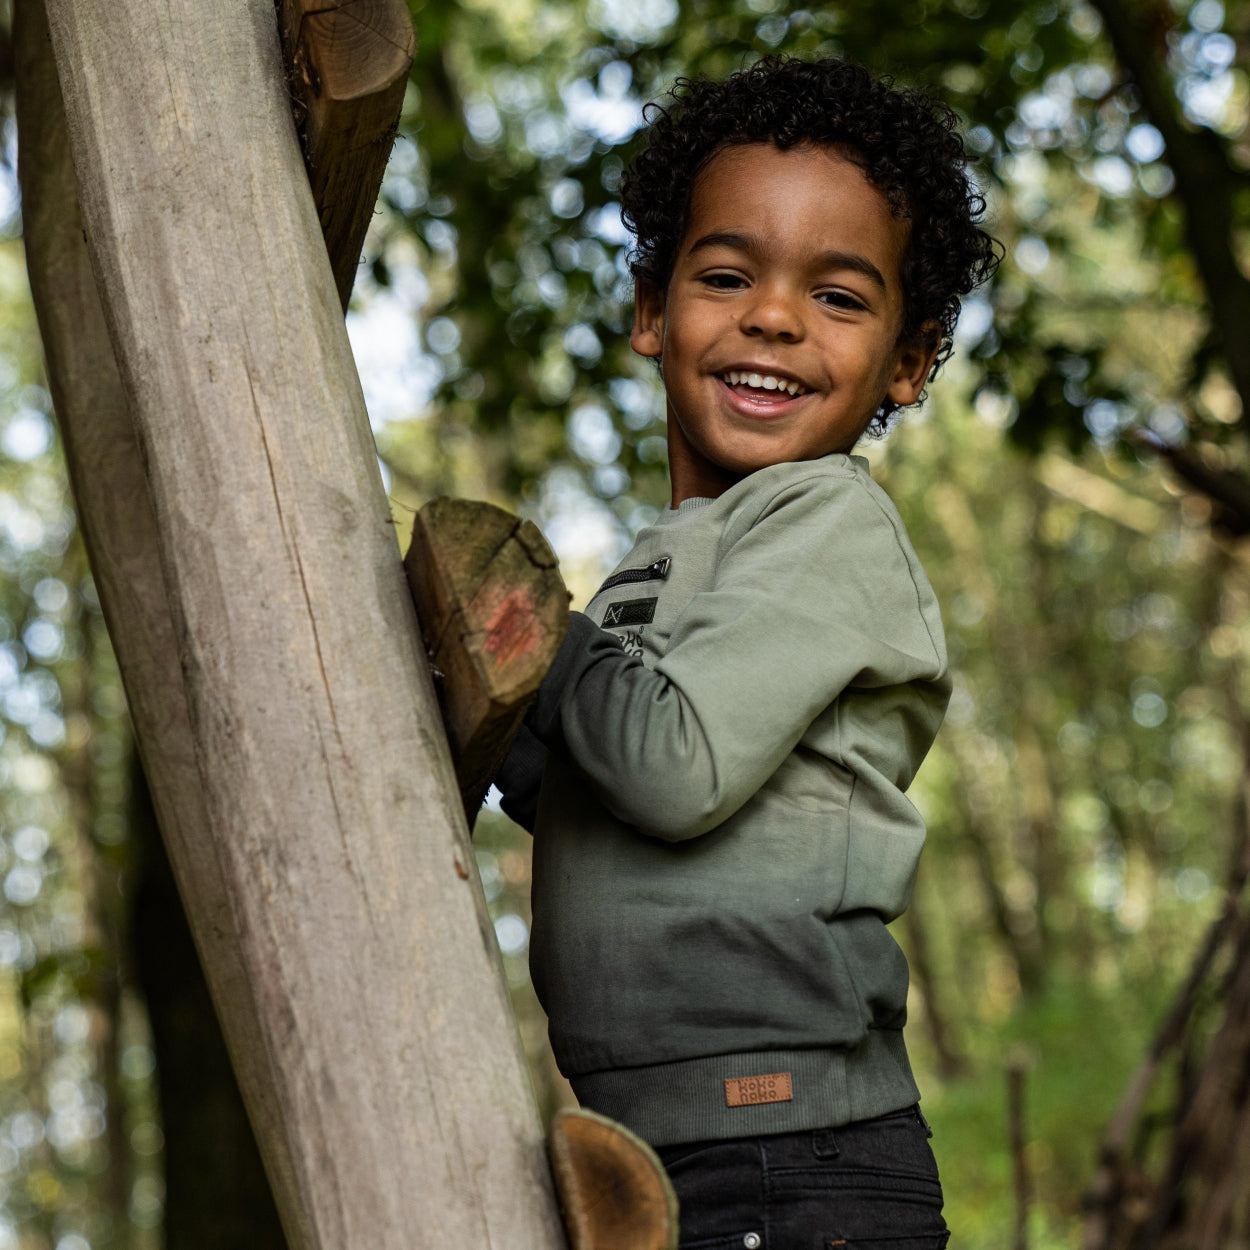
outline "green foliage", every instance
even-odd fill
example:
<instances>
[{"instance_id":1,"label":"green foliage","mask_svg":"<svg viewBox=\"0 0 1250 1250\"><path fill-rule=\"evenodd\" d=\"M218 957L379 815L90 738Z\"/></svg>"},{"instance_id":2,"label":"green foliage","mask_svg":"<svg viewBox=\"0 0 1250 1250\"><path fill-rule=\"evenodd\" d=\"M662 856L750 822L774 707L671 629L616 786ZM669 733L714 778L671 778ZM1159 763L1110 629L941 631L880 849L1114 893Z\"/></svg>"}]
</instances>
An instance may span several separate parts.
<instances>
[{"instance_id":1,"label":"green foliage","mask_svg":"<svg viewBox=\"0 0 1250 1250\"><path fill-rule=\"evenodd\" d=\"M1101 1133L1182 977L1219 900L1241 768L1242 711L1227 693L1239 680L1241 574L1232 574L1199 519L1175 508L1155 468L1088 450L1078 461L1053 453L1031 461L959 401L973 364L962 361L936 393L930 420L905 427L874 453L876 475L894 495L944 607L957 685L945 728L911 795L929 819L930 837L914 907L923 919L934 983L916 986L911 1035L940 1162L947 1175L949 1220L969 1246L1001 1246L1013 1218L1004 1072L1013 1055L1027 1056L1028 1151L1036 1197L1037 1245L1073 1245L1083 1191L1090 1178ZM931 1028L936 1009L966 1067L958 1077L942 1077ZM1073 498L1095 482L1104 493L1082 505Z\"/></svg>"},{"instance_id":2,"label":"green foliage","mask_svg":"<svg viewBox=\"0 0 1250 1250\"><path fill-rule=\"evenodd\" d=\"M639 502L654 505L664 494L645 406L655 407L649 372L630 358L622 336L630 296L613 193L643 101L657 99L678 74L723 74L766 52L847 55L943 94L961 111L1008 263L997 283L970 319L979 329L968 346L981 364L980 386L1018 398L1011 436L1032 451L1054 436L1074 449L1091 439L1105 446L1129 425L1148 425L1169 440L1182 436L1183 420L1228 435L1227 419L1211 412L1201 384L1224 379L1217 340L1200 350L1202 293L1182 244L1182 217L1166 198L1174 183L1156 130L1104 39L1097 10L1083 3L913 2L791 9L775 0L704 0L684 6L570 2L528 7L484 3L413 11L422 37L406 134L418 145L387 183L388 220L375 235L372 277L384 283L396 267L387 257L396 242L415 243L431 288L423 309L439 368L430 409L441 424L472 422L496 452L495 489L506 495L532 495L558 444L561 417L588 405L611 416L622 444L610 465L574 450L568 461L627 527ZM1192 24L1178 18L1170 38L1170 65L1195 117L1235 129L1245 76L1225 64L1209 8L1197 6ZM1142 352L1135 338L1117 332L1128 316L1149 321L1175 350Z\"/></svg>"}]
</instances>

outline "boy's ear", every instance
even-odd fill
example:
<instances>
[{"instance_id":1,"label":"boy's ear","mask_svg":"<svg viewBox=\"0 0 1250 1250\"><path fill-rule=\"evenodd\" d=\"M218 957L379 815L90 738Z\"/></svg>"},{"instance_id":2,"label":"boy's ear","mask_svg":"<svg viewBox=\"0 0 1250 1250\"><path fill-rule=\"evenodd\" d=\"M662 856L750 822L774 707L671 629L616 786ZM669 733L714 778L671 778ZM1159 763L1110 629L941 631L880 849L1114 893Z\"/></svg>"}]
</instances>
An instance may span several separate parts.
<instances>
[{"instance_id":1,"label":"boy's ear","mask_svg":"<svg viewBox=\"0 0 1250 1250\"><path fill-rule=\"evenodd\" d=\"M887 398L900 407L906 407L918 401L931 373L940 344L940 328L937 322L927 322L914 339L900 344L894 375L887 390Z\"/></svg>"},{"instance_id":2,"label":"boy's ear","mask_svg":"<svg viewBox=\"0 0 1250 1250\"><path fill-rule=\"evenodd\" d=\"M630 340L631 348L643 357L656 358L661 357L663 344L664 294L662 289L647 279L639 278L635 282L635 301L634 322Z\"/></svg>"}]
</instances>

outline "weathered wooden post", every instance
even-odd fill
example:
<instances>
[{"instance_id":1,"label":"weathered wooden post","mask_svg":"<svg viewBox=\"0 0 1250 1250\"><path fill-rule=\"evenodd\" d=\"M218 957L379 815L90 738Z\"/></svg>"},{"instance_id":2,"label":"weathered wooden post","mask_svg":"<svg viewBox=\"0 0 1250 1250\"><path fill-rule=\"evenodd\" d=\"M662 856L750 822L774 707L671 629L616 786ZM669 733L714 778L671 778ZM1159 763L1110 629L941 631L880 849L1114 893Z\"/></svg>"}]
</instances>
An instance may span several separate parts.
<instances>
[{"instance_id":1,"label":"weathered wooden post","mask_svg":"<svg viewBox=\"0 0 1250 1250\"><path fill-rule=\"evenodd\" d=\"M144 457L159 580L149 574L137 613L155 625L144 644L164 651L146 699L155 725L164 715L175 728L167 744L139 728L167 836L289 1236L295 1247L507 1246L545 1248L562 1244L535 1112L465 832L459 797L390 527L335 286L291 123L271 0L78 3L49 0L48 10L93 269L127 410ZM185 803L171 829L164 810Z\"/></svg>"},{"instance_id":2,"label":"weathered wooden post","mask_svg":"<svg viewBox=\"0 0 1250 1250\"><path fill-rule=\"evenodd\" d=\"M124 679L137 737L161 756L161 767L153 779L153 798L182 882L196 884L182 893L195 925L202 962L209 968L216 1002L228 1005L236 1049L253 1055L264 1050L255 1001L246 989L239 937L230 921L228 897L215 851L205 833L207 818L172 621L167 604L155 522L139 448L114 359L88 255L43 0L16 0L13 17L23 228L28 271L44 346L48 374L77 511L95 582ZM248 1102L254 1125L274 1123L276 1112L261 1070L253 1065L241 1075L252 1082ZM270 1174L290 1174L289 1160L275 1152L267 1163Z\"/></svg>"}]
</instances>

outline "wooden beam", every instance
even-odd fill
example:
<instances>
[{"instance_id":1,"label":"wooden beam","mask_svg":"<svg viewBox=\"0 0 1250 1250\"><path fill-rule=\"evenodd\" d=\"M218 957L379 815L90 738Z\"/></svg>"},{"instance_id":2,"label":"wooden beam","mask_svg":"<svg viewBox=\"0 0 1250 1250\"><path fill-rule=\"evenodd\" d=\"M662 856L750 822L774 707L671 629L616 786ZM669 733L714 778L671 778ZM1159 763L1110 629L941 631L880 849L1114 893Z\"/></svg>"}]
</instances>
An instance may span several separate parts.
<instances>
[{"instance_id":1,"label":"wooden beam","mask_svg":"<svg viewBox=\"0 0 1250 1250\"><path fill-rule=\"evenodd\" d=\"M27 268L45 353L48 377L81 532L125 687L138 745L150 768L153 799L214 996L236 1051L254 1058L238 1070L255 1127L272 1141L266 1162L271 1174L291 1179L294 1173L282 1134L271 1130L279 1121L273 1095L276 1085L264 1066L263 1030L246 983L242 950L216 853L206 834L208 819L160 556L157 529L137 440L113 354L87 250L64 113L43 0L15 0L13 20L20 177Z\"/></svg>"},{"instance_id":2,"label":"wooden beam","mask_svg":"<svg viewBox=\"0 0 1250 1250\"><path fill-rule=\"evenodd\" d=\"M228 1035L245 1090L270 1081L273 1122L256 1124L289 1238L296 1249L502 1246L541 1250L563 1244L533 1102L411 603L399 563L337 293L291 124L271 0L49 2L48 10L89 248L125 398L144 454L165 590L204 803L203 844L211 850L261 1037L255 1054ZM167 767L159 742L146 749L158 775Z\"/></svg>"},{"instance_id":3,"label":"wooden beam","mask_svg":"<svg viewBox=\"0 0 1250 1250\"><path fill-rule=\"evenodd\" d=\"M405 565L435 673L465 814L471 827L527 708L551 664L569 625L569 597L559 573L556 557L536 526L490 504L442 497L425 505L417 514Z\"/></svg>"},{"instance_id":4,"label":"wooden beam","mask_svg":"<svg viewBox=\"0 0 1250 1250\"><path fill-rule=\"evenodd\" d=\"M346 309L400 115L409 72L416 49L416 35L404 0L282 0L280 11L281 34L291 94L319 217L342 306Z\"/></svg>"}]
</instances>

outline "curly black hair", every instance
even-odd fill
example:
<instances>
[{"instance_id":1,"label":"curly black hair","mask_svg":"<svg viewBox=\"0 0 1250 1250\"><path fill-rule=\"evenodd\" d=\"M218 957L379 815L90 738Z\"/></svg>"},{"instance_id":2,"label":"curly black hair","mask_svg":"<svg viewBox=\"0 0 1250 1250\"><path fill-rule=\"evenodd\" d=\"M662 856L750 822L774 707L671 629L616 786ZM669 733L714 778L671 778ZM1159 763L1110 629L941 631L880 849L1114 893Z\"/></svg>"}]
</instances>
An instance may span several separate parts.
<instances>
[{"instance_id":1,"label":"curly black hair","mask_svg":"<svg viewBox=\"0 0 1250 1250\"><path fill-rule=\"evenodd\" d=\"M905 308L902 341L928 339L930 325L939 327L938 352L931 378L950 354L961 298L994 273L1002 247L976 224L986 207L965 171L970 159L957 129L957 117L948 106L918 91L894 86L892 79L876 77L861 65L834 57L813 61L773 54L721 81L681 78L669 93L673 105L647 104L645 145L626 171L621 183L622 219L635 238L629 265L634 276L666 289L686 227L694 183L712 157L728 146L768 142L784 150L805 143L835 146L862 169L868 180L884 194L894 215L911 223L902 274ZM880 433L889 422L890 401L870 424L870 431Z\"/></svg>"}]
</instances>

